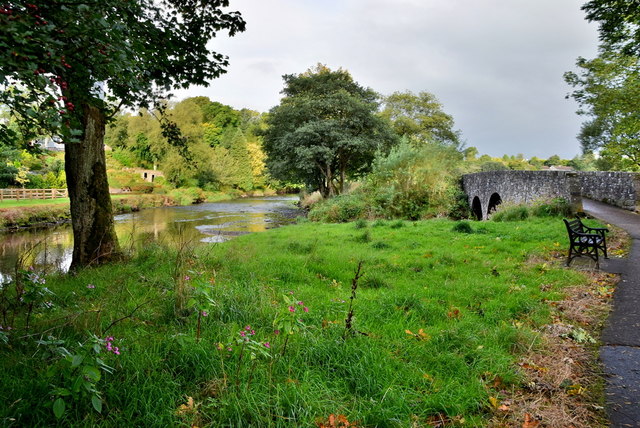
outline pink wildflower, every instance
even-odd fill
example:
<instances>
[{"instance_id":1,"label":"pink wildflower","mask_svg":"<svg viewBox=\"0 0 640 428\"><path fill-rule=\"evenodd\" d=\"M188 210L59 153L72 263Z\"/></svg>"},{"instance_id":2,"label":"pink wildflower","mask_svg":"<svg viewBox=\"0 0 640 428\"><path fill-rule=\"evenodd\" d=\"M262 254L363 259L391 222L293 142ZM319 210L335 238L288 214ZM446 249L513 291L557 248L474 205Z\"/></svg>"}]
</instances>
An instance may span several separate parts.
<instances>
[{"instance_id":1,"label":"pink wildflower","mask_svg":"<svg viewBox=\"0 0 640 428\"><path fill-rule=\"evenodd\" d=\"M275 331L274 329L274 335L278 335L280 334L280 330L276 329Z\"/></svg>"},{"instance_id":2,"label":"pink wildflower","mask_svg":"<svg viewBox=\"0 0 640 428\"><path fill-rule=\"evenodd\" d=\"M270 349L270 347L271 347L269 342L265 342L263 345L268 349Z\"/></svg>"},{"instance_id":3,"label":"pink wildflower","mask_svg":"<svg viewBox=\"0 0 640 428\"><path fill-rule=\"evenodd\" d=\"M304 306L306 307L303 307L303 311L306 312L310 311L309 310L308 307Z\"/></svg>"},{"instance_id":4,"label":"pink wildflower","mask_svg":"<svg viewBox=\"0 0 640 428\"><path fill-rule=\"evenodd\" d=\"M289 305L288 310L293 313L294 311L295 313L295 308L294 306L290 306Z\"/></svg>"},{"instance_id":5,"label":"pink wildflower","mask_svg":"<svg viewBox=\"0 0 640 428\"><path fill-rule=\"evenodd\" d=\"M299 306L303 306L303 301L298 301L297 303Z\"/></svg>"},{"instance_id":6,"label":"pink wildflower","mask_svg":"<svg viewBox=\"0 0 640 428\"><path fill-rule=\"evenodd\" d=\"M249 325L245 326L245 330L249 331L250 329L251 331L251 327L252 326Z\"/></svg>"},{"instance_id":7,"label":"pink wildflower","mask_svg":"<svg viewBox=\"0 0 640 428\"><path fill-rule=\"evenodd\" d=\"M94 289L95 287L95 285L91 284L89 284L85 287L89 289Z\"/></svg>"},{"instance_id":8,"label":"pink wildflower","mask_svg":"<svg viewBox=\"0 0 640 428\"><path fill-rule=\"evenodd\" d=\"M184 278L185 281L189 281L191 279L189 275L185 275Z\"/></svg>"},{"instance_id":9,"label":"pink wildflower","mask_svg":"<svg viewBox=\"0 0 640 428\"><path fill-rule=\"evenodd\" d=\"M205 310L204 309L201 313L201 314L203 317L207 317L208 316L208 312Z\"/></svg>"},{"instance_id":10,"label":"pink wildflower","mask_svg":"<svg viewBox=\"0 0 640 428\"><path fill-rule=\"evenodd\" d=\"M240 335L241 337L245 337L246 336L246 332L244 331L240 331Z\"/></svg>"},{"instance_id":11,"label":"pink wildflower","mask_svg":"<svg viewBox=\"0 0 640 428\"><path fill-rule=\"evenodd\" d=\"M251 330L250 333L250 335L255 335L255 330Z\"/></svg>"}]
</instances>

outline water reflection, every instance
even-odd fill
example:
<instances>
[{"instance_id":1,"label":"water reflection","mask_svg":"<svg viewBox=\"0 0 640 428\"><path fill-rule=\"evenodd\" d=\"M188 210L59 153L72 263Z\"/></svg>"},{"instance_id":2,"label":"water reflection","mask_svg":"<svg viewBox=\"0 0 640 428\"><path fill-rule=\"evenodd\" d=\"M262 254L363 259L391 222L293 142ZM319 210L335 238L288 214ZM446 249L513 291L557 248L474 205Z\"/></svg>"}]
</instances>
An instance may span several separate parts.
<instances>
[{"instance_id":1,"label":"water reflection","mask_svg":"<svg viewBox=\"0 0 640 428\"><path fill-rule=\"evenodd\" d=\"M182 207L165 207L146 210L136 213L115 216L116 232L123 248L135 248L150 241L160 241L168 244L189 241L207 243L216 243L225 241L235 236L253 232L260 232L292 222L298 212L293 204L297 197L264 197L212 203ZM4 281L12 277L19 258L24 260L23 266L33 266L38 270L47 273L54 271L66 271L70 265L73 241L70 224L50 229L29 230L0 235L0 281Z\"/></svg>"}]
</instances>

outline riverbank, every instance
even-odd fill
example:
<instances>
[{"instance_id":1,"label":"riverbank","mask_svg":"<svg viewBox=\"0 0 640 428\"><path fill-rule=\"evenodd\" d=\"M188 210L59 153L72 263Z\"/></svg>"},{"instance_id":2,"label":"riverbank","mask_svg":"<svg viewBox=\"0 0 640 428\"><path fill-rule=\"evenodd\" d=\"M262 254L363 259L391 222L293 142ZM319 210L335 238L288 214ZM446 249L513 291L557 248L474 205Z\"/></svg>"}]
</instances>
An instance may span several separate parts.
<instances>
[{"instance_id":1,"label":"riverbank","mask_svg":"<svg viewBox=\"0 0 640 428\"><path fill-rule=\"evenodd\" d=\"M37 200L3 201L0 205L0 233L13 231L35 227L45 227L59 225L70 221L69 198L61 198L54 200ZM144 209L165 206L183 206L208 202L214 202L237 199L248 196L243 194L234 194L218 192L204 192L199 189L172 190L166 194L123 194L111 195L114 215L140 211ZM273 191L256 193L256 196L275 195Z\"/></svg>"},{"instance_id":2,"label":"riverbank","mask_svg":"<svg viewBox=\"0 0 640 428\"><path fill-rule=\"evenodd\" d=\"M563 267L565 234L556 218L500 223L471 223L464 227L447 219L416 222L388 221L324 224L306 222L259 234L241 236L224 244L196 248L183 241L177 249L150 242L135 258L127 262L83 271L75 276L56 276L46 279L47 295L38 295L27 315L27 302L7 308L0 352L0 399L9 405L0 408L0 418L10 426L63 425L120 426L338 426L334 421L347 420L359 426L561 426L592 427L606 424L601 407L603 382L594 359L599 322L614 286L612 278ZM42 289L41 278L33 273L23 279L32 287Z\"/></svg>"}]
</instances>

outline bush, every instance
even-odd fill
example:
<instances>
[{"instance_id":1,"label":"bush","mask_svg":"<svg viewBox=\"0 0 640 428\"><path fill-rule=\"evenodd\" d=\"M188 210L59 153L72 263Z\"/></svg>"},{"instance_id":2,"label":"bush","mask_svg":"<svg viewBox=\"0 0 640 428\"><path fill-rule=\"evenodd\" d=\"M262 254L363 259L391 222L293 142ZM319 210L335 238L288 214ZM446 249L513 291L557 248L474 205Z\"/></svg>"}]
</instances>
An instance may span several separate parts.
<instances>
[{"instance_id":1,"label":"bush","mask_svg":"<svg viewBox=\"0 0 640 428\"><path fill-rule=\"evenodd\" d=\"M555 198L550 201L539 201L531 206L522 204L501 204L497 209L490 217L491 220L500 222L509 221L519 221L524 220L530 217L568 217L572 215L572 210L570 204L564 198Z\"/></svg>"},{"instance_id":2,"label":"bush","mask_svg":"<svg viewBox=\"0 0 640 428\"><path fill-rule=\"evenodd\" d=\"M550 201L546 201L540 202L536 204L532 207L532 215L539 217L568 217L572 215L572 209L568 201L563 198L555 198Z\"/></svg>"},{"instance_id":3,"label":"bush","mask_svg":"<svg viewBox=\"0 0 640 428\"><path fill-rule=\"evenodd\" d=\"M367 227L368 225L367 221L363 219L360 219L355 222L354 227L357 229L362 229Z\"/></svg>"},{"instance_id":4,"label":"bush","mask_svg":"<svg viewBox=\"0 0 640 428\"><path fill-rule=\"evenodd\" d=\"M529 207L524 205L516 205L506 204L502 203L490 216L490 220L498 222L519 221L527 219L530 215L529 211Z\"/></svg>"},{"instance_id":5,"label":"bush","mask_svg":"<svg viewBox=\"0 0 640 428\"><path fill-rule=\"evenodd\" d=\"M461 222L457 222L452 228L452 232L456 232L469 234L474 233L473 229L471 225L468 221L459 221Z\"/></svg>"},{"instance_id":6,"label":"bush","mask_svg":"<svg viewBox=\"0 0 640 428\"><path fill-rule=\"evenodd\" d=\"M314 221L331 222L345 222L368 217L368 211L367 202L361 193L356 193L348 195L341 195L314 205L308 216L310 220Z\"/></svg>"}]
</instances>

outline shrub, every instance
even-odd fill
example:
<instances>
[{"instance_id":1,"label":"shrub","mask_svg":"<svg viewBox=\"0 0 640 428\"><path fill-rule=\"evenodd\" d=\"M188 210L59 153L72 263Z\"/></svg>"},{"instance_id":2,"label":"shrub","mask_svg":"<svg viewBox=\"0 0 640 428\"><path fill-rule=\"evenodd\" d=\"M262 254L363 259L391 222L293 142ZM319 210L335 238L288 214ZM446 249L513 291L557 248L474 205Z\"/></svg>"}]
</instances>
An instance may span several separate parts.
<instances>
[{"instance_id":1,"label":"shrub","mask_svg":"<svg viewBox=\"0 0 640 428\"><path fill-rule=\"evenodd\" d=\"M371 241L371 235L369 231L367 230L362 233L362 234L355 237L354 241L356 242L367 243Z\"/></svg>"},{"instance_id":2,"label":"shrub","mask_svg":"<svg viewBox=\"0 0 640 428\"><path fill-rule=\"evenodd\" d=\"M469 234L474 233L473 229L471 225L468 221L459 221L452 227L452 231L455 232L464 233Z\"/></svg>"},{"instance_id":3,"label":"shrub","mask_svg":"<svg viewBox=\"0 0 640 428\"><path fill-rule=\"evenodd\" d=\"M566 199L562 198L555 198L550 201L543 201L536 204L532 207L532 215L539 217L568 217L572 215L572 210L570 205Z\"/></svg>"},{"instance_id":4,"label":"shrub","mask_svg":"<svg viewBox=\"0 0 640 428\"><path fill-rule=\"evenodd\" d=\"M341 195L325 201L315 204L309 214L309 219L313 221L334 222L346 222L362 218L366 218L368 213L367 205L366 201L361 193L355 193L348 195Z\"/></svg>"},{"instance_id":5,"label":"shrub","mask_svg":"<svg viewBox=\"0 0 640 428\"><path fill-rule=\"evenodd\" d=\"M362 229L367 227L368 225L367 221L363 219L360 219L355 222L354 227L357 229Z\"/></svg>"},{"instance_id":6,"label":"shrub","mask_svg":"<svg viewBox=\"0 0 640 428\"><path fill-rule=\"evenodd\" d=\"M529 211L529 207L522 205L518 205L506 204L502 203L490 217L492 221L502 222L513 221L519 221L527 219L530 215Z\"/></svg>"},{"instance_id":7,"label":"shrub","mask_svg":"<svg viewBox=\"0 0 640 428\"><path fill-rule=\"evenodd\" d=\"M549 201L539 201L531 206L522 204L501 204L494 213L490 216L491 220L500 222L507 221L517 221L524 220L530 217L568 217L573 213L570 204L564 198L555 198Z\"/></svg>"}]
</instances>

